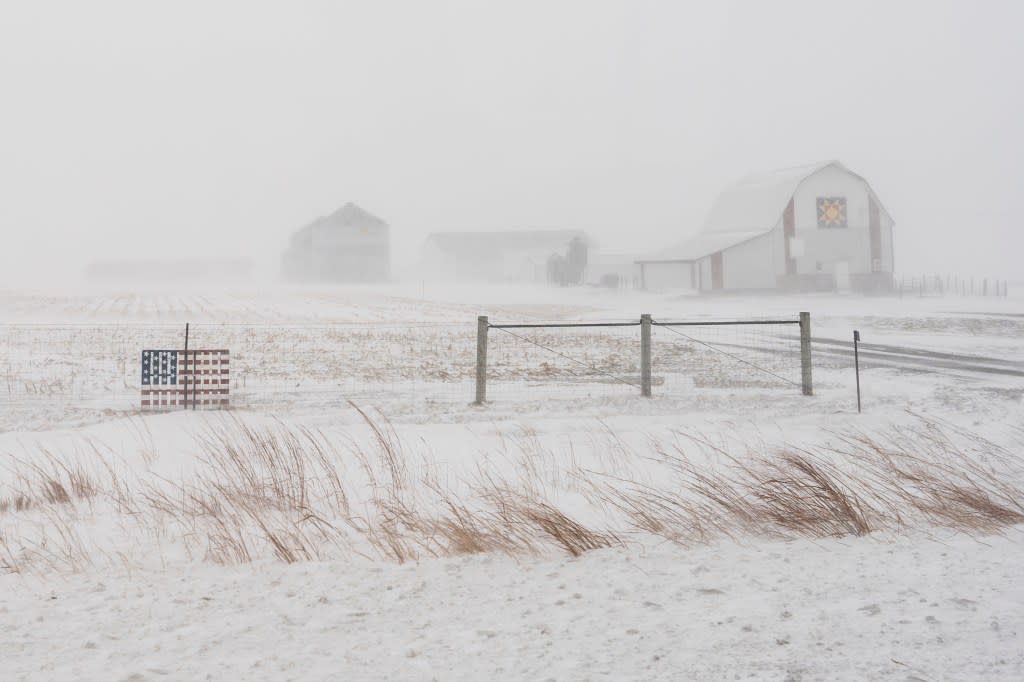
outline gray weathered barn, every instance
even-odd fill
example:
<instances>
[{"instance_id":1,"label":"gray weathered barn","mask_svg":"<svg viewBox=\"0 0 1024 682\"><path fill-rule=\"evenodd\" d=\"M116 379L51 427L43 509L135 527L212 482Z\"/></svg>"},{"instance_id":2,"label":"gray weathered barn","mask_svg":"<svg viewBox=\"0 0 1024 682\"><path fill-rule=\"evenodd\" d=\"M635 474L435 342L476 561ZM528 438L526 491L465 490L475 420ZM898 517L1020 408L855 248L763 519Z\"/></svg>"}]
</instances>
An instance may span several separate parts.
<instances>
[{"instance_id":1,"label":"gray weathered barn","mask_svg":"<svg viewBox=\"0 0 1024 682\"><path fill-rule=\"evenodd\" d=\"M294 281L354 282L376 282L389 280L391 271L389 227L387 223L352 203L347 203L334 213L317 219L294 233L282 260L283 274L288 279Z\"/></svg>"},{"instance_id":2,"label":"gray weathered barn","mask_svg":"<svg viewBox=\"0 0 1024 682\"><path fill-rule=\"evenodd\" d=\"M892 234L893 220L866 180L837 161L827 162L750 175L724 191L716 200L700 232L692 238L638 260L643 286L653 289L682 288L701 291L776 290L829 291L881 291L891 289L894 259Z\"/></svg>"}]
</instances>

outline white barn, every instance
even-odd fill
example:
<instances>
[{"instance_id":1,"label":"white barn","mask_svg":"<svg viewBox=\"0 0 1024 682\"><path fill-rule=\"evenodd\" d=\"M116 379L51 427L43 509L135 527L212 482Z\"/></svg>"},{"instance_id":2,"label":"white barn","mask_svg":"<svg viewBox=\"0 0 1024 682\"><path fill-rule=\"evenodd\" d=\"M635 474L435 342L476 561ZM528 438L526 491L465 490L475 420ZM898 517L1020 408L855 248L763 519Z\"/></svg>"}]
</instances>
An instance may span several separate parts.
<instances>
[{"instance_id":1,"label":"white barn","mask_svg":"<svg viewBox=\"0 0 1024 682\"><path fill-rule=\"evenodd\" d=\"M642 286L649 289L681 288L702 291L781 290L882 292L891 288L893 268L892 219L866 180L835 161L750 175L723 192L716 200L700 232L695 237L638 261Z\"/></svg>"}]
</instances>

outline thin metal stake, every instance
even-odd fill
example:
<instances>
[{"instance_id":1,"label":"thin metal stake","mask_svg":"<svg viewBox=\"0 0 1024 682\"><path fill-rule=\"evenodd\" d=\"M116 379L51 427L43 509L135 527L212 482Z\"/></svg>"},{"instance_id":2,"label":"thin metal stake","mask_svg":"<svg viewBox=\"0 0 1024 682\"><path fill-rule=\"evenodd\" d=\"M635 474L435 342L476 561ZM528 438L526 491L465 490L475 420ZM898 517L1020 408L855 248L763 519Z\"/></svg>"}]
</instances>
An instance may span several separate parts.
<instances>
[{"instance_id":1,"label":"thin metal stake","mask_svg":"<svg viewBox=\"0 0 1024 682\"><path fill-rule=\"evenodd\" d=\"M183 404L184 410L188 409L188 349L189 333L189 323L186 323L184 350L184 359L185 371L183 372L184 378Z\"/></svg>"},{"instance_id":2,"label":"thin metal stake","mask_svg":"<svg viewBox=\"0 0 1024 682\"><path fill-rule=\"evenodd\" d=\"M858 330L854 330L854 342L855 364L856 381L857 391L857 399L858 413L861 413L861 394L859 372L859 350L858 346L860 339L860 335Z\"/></svg>"}]
</instances>

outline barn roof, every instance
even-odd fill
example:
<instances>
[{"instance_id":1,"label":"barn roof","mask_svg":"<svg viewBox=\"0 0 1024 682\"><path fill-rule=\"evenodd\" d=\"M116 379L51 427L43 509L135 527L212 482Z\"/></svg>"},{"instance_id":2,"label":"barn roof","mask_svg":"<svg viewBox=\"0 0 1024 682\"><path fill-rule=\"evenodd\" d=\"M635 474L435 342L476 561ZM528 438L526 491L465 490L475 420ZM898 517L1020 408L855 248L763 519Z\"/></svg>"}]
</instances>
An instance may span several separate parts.
<instances>
[{"instance_id":1,"label":"barn roof","mask_svg":"<svg viewBox=\"0 0 1024 682\"><path fill-rule=\"evenodd\" d=\"M802 182L810 176L830 166L835 166L858 177L837 161L826 161L817 163L748 175L722 192L715 201L705 221L701 234L714 233L734 233L755 231L768 232L777 224L786 206Z\"/></svg>"},{"instance_id":2,"label":"barn roof","mask_svg":"<svg viewBox=\"0 0 1024 682\"><path fill-rule=\"evenodd\" d=\"M348 202L333 213L321 219L332 223L350 226L357 226L361 227L374 226L386 226L385 221L371 214L352 202Z\"/></svg>"},{"instance_id":3,"label":"barn roof","mask_svg":"<svg viewBox=\"0 0 1024 682\"><path fill-rule=\"evenodd\" d=\"M834 159L810 164L747 175L721 193L714 202L700 231L697 235L659 253L638 260L637 262L680 261L691 261L739 244L769 232L777 225L786 206L802 182L812 175L830 166L834 166L858 178L863 179Z\"/></svg>"},{"instance_id":4,"label":"barn roof","mask_svg":"<svg viewBox=\"0 0 1024 682\"><path fill-rule=\"evenodd\" d=\"M387 223L381 219L368 212L352 202L348 202L332 213L326 216L321 216L299 230L299 233L311 230L317 226L326 226L344 228L370 228L387 227Z\"/></svg>"},{"instance_id":5,"label":"barn roof","mask_svg":"<svg viewBox=\"0 0 1024 682\"><path fill-rule=\"evenodd\" d=\"M723 233L702 233L668 248L637 259L636 263L681 262L690 262L698 260L703 257L760 236L765 232L751 231Z\"/></svg>"},{"instance_id":6,"label":"barn roof","mask_svg":"<svg viewBox=\"0 0 1024 682\"><path fill-rule=\"evenodd\" d=\"M488 249L523 250L530 250L552 248L557 249L564 248L574 239L579 238L589 245L590 241L585 232L579 230L563 229L543 230L494 231L486 232L443 232L428 234L427 243L436 245L441 251L458 252L477 252Z\"/></svg>"}]
</instances>

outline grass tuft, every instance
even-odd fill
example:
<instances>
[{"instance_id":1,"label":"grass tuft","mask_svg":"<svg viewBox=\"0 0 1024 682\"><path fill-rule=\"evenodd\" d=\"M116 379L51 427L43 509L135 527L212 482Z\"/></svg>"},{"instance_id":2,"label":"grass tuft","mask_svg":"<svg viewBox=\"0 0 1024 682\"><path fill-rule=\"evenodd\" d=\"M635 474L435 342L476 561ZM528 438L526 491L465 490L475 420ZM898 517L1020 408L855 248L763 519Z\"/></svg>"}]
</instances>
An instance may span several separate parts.
<instances>
[{"instance_id":1,"label":"grass tuft","mask_svg":"<svg viewBox=\"0 0 1024 682\"><path fill-rule=\"evenodd\" d=\"M126 475L127 464L97 442L64 452L40 449L30 457L4 456L8 482L0 490L0 572L78 572L112 557L129 566L127 544L184 552L187 558L232 566L269 558L289 563L355 556L396 562L497 552L513 556L559 553L572 557L653 537L688 546L747 536L782 539L843 537L940 527L977 535L995 533L1024 522L1024 466L1016 451L950 426L929 422L871 433L831 433L830 446L813 449L726 446L698 435L662 440L649 438L645 447L635 447L607 428L596 432L583 450L598 470L581 467L581 448L571 442L566 453L552 450L528 427L482 456L474 479L450 478L433 454L412 457L385 417L357 408L369 438L329 438L319 431L279 423L257 426L230 416L214 421L195 439L195 469L171 481L150 471L160 455L147 445L141 471ZM100 516L117 520L105 534L97 532Z\"/></svg>"}]
</instances>

